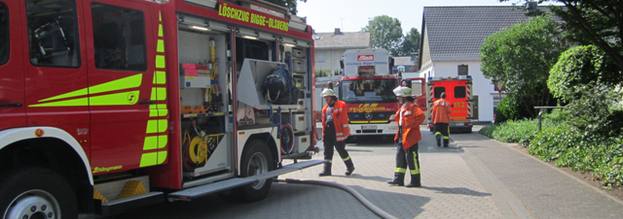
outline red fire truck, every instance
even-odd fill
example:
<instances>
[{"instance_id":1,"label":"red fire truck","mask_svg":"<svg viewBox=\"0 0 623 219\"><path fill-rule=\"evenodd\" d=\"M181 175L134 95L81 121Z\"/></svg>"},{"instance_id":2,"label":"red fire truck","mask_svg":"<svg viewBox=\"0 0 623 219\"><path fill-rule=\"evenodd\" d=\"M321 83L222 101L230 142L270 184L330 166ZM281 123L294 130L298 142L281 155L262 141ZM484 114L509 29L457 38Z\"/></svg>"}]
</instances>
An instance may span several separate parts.
<instances>
[{"instance_id":1,"label":"red fire truck","mask_svg":"<svg viewBox=\"0 0 623 219\"><path fill-rule=\"evenodd\" d=\"M441 93L446 92L446 100L450 102L451 106L450 132L472 132L473 122L472 123L473 104L472 79L471 75L461 75L463 76L449 77L429 77L427 86L428 88L427 97L429 106L427 111L428 127L432 133L434 130L434 125L431 120L431 114L434 102L440 98Z\"/></svg>"},{"instance_id":2,"label":"red fire truck","mask_svg":"<svg viewBox=\"0 0 623 219\"><path fill-rule=\"evenodd\" d=\"M194 199L217 191L249 202L265 198L271 186L271 179L282 174L322 163L318 160L296 161L311 158L315 143L312 137L315 127L311 108L314 103L313 49L312 30L302 18L288 14L286 9L264 1L163 0L0 0L0 211L2 218L30 218L36 216L51 218L75 218L79 215L105 215L158 202ZM293 164L285 166L284 159L294 159Z\"/></svg>"},{"instance_id":3,"label":"red fire truck","mask_svg":"<svg viewBox=\"0 0 623 219\"><path fill-rule=\"evenodd\" d=\"M343 70L343 76L340 81L339 86L339 99L343 100L347 105L352 139L364 135L380 135L387 136L396 134L398 127L395 122L393 122L396 110L398 109L398 102L392 90L399 85L398 77L392 73L393 59L385 49L352 49L346 51L343 55L341 62L341 66Z\"/></svg>"}]
</instances>

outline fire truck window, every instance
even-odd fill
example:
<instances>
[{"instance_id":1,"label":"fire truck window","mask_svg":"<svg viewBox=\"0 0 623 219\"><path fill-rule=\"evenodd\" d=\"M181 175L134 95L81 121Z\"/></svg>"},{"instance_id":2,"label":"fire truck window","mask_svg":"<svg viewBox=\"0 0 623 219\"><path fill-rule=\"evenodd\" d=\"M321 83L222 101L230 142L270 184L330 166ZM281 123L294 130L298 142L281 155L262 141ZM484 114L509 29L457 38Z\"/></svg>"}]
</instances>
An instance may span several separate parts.
<instances>
[{"instance_id":1,"label":"fire truck window","mask_svg":"<svg viewBox=\"0 0 623 219\"><path fill-rule=\"evenodd\" d=\"M436 99L440 99L441 93L445 92L445 87L434 87L434 98Z\"/></svg>"},{"instance_id":2,"label":"fire truck window","mask_svg":"<svg viewBox=\"0 0 623 219\"><path fill-rule=\"evenodd\" d=\"M9 34L8 30L9 30L8 10L5 4L1 2L0 3L0 65L1 65L7 62L9 55Z\"/></svg>"},{"instance_id":3,"label":"fire truck window","mask_svg":"<svg viewBox=\"0 0 623 219\"><path fill-rule=\"evenodd\" d=\"M466 96L466 87L464 86L457 86L455 87L454 88L454 98L465 98Z\"/></svg>"},{"instance_id":4,"label":"fire truck window","mask_svg":"<svg viewBox=\"0 0 623 219\"><path fill-rule=\"evenodd\" d=\"M76 5L74 0L60 0L52 1L26 0L27 22L27 26L29 38L29 48L30 60L33 65L42 66L69 67L76 67L80 66L79 47L76 14Z\"/></svg>"},{"instance_id":5,"label":"fire truck window","mask_svg":"<svg viewBox=\"0 0 623 219\"><path fill-rule=\"evenodd\" d=\"M375 80L348 80L341 82L341 88L340 92L344 92L341 95L344 101L348 103L359 103L363 101L368 102L382 103L387 102L396 102L397 100L392 90L397 86L397 81L394 79L379 79Z\"/></svg>"},{"instance_id":6,"label":"fire truck window","mask_svg":"<svg viewBox=\"0 0 623 219\"><path fill-rule=\"evenodd\" d=\"M142 11L101 4L97 3L91 3L93 28L94 32L93 35L95 63L96 68L101 69L122 70L143 71L147 70L145 46L145 17Z\"/></svg>"}]
</instances>

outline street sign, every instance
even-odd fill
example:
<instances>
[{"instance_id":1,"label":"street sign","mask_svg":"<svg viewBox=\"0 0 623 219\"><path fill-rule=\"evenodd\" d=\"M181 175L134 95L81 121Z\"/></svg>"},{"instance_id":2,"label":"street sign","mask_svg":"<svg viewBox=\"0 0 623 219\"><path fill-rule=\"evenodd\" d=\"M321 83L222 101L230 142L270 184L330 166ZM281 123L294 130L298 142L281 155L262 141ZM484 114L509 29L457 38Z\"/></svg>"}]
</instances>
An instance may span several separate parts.
<instances>
[{"instance_id":1,"label":"street sign","mask_svg":"<svg viewBox=\"0 0 623 219\"><path fill-rule=\"evenodd\" d=\"M506 80L492 80L493 83L498 92L501 93L504 89L506 82Z\"/></svg>"}]
</instances>

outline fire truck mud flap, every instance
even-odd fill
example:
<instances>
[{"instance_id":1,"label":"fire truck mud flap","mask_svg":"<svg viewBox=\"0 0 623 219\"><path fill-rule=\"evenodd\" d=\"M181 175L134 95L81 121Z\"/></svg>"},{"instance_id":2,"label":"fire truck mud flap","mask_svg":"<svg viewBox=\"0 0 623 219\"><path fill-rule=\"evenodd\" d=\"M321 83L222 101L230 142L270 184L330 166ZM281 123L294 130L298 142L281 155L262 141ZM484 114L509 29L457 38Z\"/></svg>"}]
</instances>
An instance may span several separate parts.
<instances>
[{"instance_id":1,"label":"fire truck mud flap","mask_svg":"<svg viewBox=\"0 0 623 219\"><path fill-rule=\"evenodd\" d=\"M213 193L254 183L264 179L267 179L306 168L321 164L327 162L324 160L310 160L291 164L275 170L262 174L244 178L234 178L191 188L168 194L169 201L176 201L181 200L188 201Z\"/></svg>"}]
</instances>

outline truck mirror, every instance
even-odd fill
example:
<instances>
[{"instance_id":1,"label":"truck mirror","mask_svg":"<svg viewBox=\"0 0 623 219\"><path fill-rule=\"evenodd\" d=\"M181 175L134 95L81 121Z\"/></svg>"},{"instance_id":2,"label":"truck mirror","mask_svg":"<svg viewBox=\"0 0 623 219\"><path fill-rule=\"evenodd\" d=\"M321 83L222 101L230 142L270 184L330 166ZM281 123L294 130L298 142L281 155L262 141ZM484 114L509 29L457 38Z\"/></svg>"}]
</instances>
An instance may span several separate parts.
<instances>
[{"instance_id":1,"label":"truck mirror","mask_svg":"<svg viewBox=\"0 0 623 219\"><path fill-rule=\"evenodd\" d=\"M340 60L340 65L343 70L344 68L344 61L342 60Z\"/></svg>"}]
</instances>

